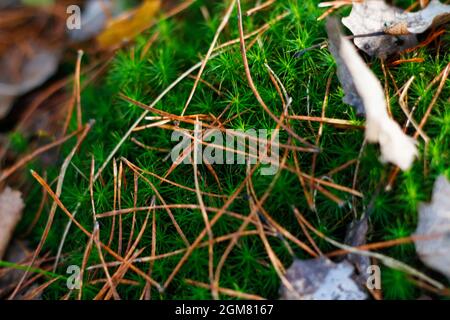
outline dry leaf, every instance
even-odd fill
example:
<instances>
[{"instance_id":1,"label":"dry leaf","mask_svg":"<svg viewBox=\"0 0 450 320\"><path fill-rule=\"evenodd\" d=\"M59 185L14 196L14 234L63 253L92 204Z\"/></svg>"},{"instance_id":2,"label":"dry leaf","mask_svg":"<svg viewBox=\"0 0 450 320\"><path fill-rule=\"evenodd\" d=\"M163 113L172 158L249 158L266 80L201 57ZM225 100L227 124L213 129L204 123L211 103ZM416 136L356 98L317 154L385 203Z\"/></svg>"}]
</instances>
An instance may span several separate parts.
<instances>
[{"instance_id":1,"label":"dry leaf","mask_svg":"<svg viewBox=\"0 0 450 320\"><path fill-rule=\"evenodd\" d=\"M294 293L283 285L281 288L281 299L290 300L300 299L301 300L363 300L367 298L366 293L360 289L360 288L352 278L354 272L354 268L349 262L345 261L339 263L335 263L325 258L319 258L307 260L295 260L286 273L286 278L292 285L295 291Z\"/></svg>"},{"instance_id":2,"label":"dry leaf","mask_svg":"<svg viewBox=\"0 0 450 320\"><path fill-rule=\"evenodd\" d=\"M450 5L443 4L436 0L432 0L426 8L416 12L410 13L408 12L397 16L397 21L393 25L386 28L386 31L390 33L395 33L397 29L398 33L409 34L419 34L428 30L429 28L438 26L446 23L450 21Z\"/></svg>"},{"instance_id":3,"label":"dry leaf","mask_svg":"<svg viewBox=\"0 0 450 320\"><path fill-rule=\"evenodd\" d=\"M405 170L409 169L417 155L417 151L414 140L403 132L400 127L394 120L390 118L387 112L387 107L383 89L379 81L373 73L364 62L353 45L341 35L339 23L336 19L330 19L327 23L327 29L329 40L329 48L336 60L340 76L340 80L345 90L351 87L351 91L346 92L347 96L359 97L359 101L363 106L366 117L366 128L365 135L368 142L380 144L381 154L381 160L384 162L390 162Z\"/></svg>"},{"instance_id":4,"label":"dry leaf","mask_svg":"<svg viewBox=\"0 0 450 320\"><path fill-rule=\"evenodd\" d=\"M0 70L3 70L0 74L0 119L8 113L15 98L28 92L41 85L52 75L56 72L59 63L60 55L59 51L42 46L31 39L28 43L24 43L21 47L13 46L7 51L3 53L0 59ZM28 48L31 53L23 52L23 47Z\"/></svg>"},{"instance_id":5,"label":"dry leaf","mask_svg":"<svg viewBox=\"0 0 450 320\"><path fill-rule=\"evenodd\" d=\"M399 22L398 17L402 15L404 11L389 5L383 0L371 0L363 2L354 2L352 10L349 16L342 19L342 23L356 36L367 35L383 32L389 27L394 25ZM356 46L371 56L375 56L384 58L389 55L415 46L418 42L415 35L401 35L397 36L389 35L377 35L373 36L356 37L354 40Z\"/></svg>"},{"instance_id":6,"label":"dry leaf","mask_svg":"<svg viewBox=\"0 0 450 320\"><path fill-rule=\"evenodd\" d=\"M344 241L346 245L354 247L365 245L367 240L367 235L369 227L368 218L365 213L364 216L359 220L354 220L349 226L346 233L345 241ZM345 259L354 266L355 270L355 274L354 278L361 284L366 284L368 276L367 272L366 272L371 263L369 257L358 254L352 253L348 253Z\"/></svg>"},{"instance_id":7,"label":"dry leaf","mask_svg":"<svg viewBox=\"0 0 450 320\"><path fill-rule=\"evenodd\" d=\"M12 106L15 99L15 96L9 96L1 95L0 93L0 119L4 118L9 112Z\"/></svg>"},{"instance_id":8,"label":"dry leaf","mask_svg":"<svg viewBox=\"0 0 450 320\"><path fill-rule=\"evenodd\" d=\"M104 49L119 46L122 42L131 40L143 31L150 27L153 21L153 19L160 7L160 0L147 0L139 7L131 12L127 12L112 20L107 27L97 38L100 47Z\"/></svg>"},{"instance_id":9,"label":"dry leaf","mask_svg":"<svg viewBox=\"0 0 450 320\"><path fill-rule=\"evenodd\" d=\"M439 176L435 182L433 192L431 204L421 204L419 208L419 220L415 235L423 236L430 235L432 239L418 240L415 241L416 250L423 263L431 268L436 270L447 276L450 280L450 181L444 176Z\"/></svg>"},{"instance_id":10,"label":"dry leaf","mask_svg":"<svg viewBox=\"0 0 450 320\"><path fill-rule=\"evenodd\" d=\"M2 259L15 228L17 224L20 220L22 216L22 212L24 205L21 195L20 191L15 191L8 187L6 187L0 194L0 259Z\"/></svg>"}]
</instances>

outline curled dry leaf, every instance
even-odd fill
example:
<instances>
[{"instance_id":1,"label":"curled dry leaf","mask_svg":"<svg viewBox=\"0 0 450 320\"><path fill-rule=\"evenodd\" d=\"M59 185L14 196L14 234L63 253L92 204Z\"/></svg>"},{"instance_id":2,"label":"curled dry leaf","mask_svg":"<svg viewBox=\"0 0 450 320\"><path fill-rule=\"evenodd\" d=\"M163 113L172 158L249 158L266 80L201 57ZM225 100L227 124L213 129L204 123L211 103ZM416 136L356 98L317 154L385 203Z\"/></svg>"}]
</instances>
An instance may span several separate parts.
<instances>
[{"instance_id":1,"label":"curled dry leaf","mask_svg":"<svg viewBox=\"0 0 450 320\"><path fill-rule=\"evenodd\" d=\"M21 218L24 205L20 191L15 191L8 187L6 187L0 194L0 260L1 260L5 252L12 235L17 224Z\"/></svg>"},{"instance_id":2,"label":"curled dry leaf","mask_svg":"<svg viewBox=\"0 0 450 320\"><path fill-rule=\"evenodd\" d=\"M431 239L415 240L416 251L423 263L431 268L440 272L445 275L450 279L450 181L444 176L439 176L435 182L433 192L431 204L421 204L419 208L419 220L415 235L424 236L430 235Z\"/></svg>"},{"instance_id":3,"label":"curled dry leaf","mask_svg":"<svg viewBox=\"0 0 450 320\"><path fill-rule=\"evenodd\" d=\"M295 291L290 290L283 285L281 288L281 299L290 300L363 300L367 298L366 294L357 284L352 278L354 272L354 268L347 260L340 263L335 263L325 258L317 258L308 260L295 260L286 273L286 278L292 285Z\"/></svg>"},{"instance_id":4,"label":"curled dry leaf","mask_svg":"<svg viewBox=\"0 0 450 320\"><path fill-rule=\"evenodd\" d=\"M384 0L372 0L361 2L354 2L352 10L349 16L342 19L342 23L355 35L354 42L356 46L371 56L375 56L383 58L391 54L402 51L415 46L418 42L416 35L383 35L387 27L394 26L399 22L398 17L404 13L404 10L386 4Z\"/></svg>"},{"instance_id":5,"label":"curled dry leaf","mask_svg":"<svg viewBox=\"0 0 450 320\"><path fill-rule=\"evenodd\" d=\"M327 23L327 29L329 40L329 48L336 60L338 68L338 75L347 96L358 102L357 109L360 110L362 104L366 117L366 126L365 135L368 142L380 144L381 154L381 160L384 162L390 162L405 170L409 169L417 155L417 151L415 141L404 133L396 122L390 118L387 112L387 107L383 89L379 81L360 56L354 46L341 34L339 24L336 19L329 19ZM347 98L344 102L349 102Z\"/></svg>"}]
</instances>

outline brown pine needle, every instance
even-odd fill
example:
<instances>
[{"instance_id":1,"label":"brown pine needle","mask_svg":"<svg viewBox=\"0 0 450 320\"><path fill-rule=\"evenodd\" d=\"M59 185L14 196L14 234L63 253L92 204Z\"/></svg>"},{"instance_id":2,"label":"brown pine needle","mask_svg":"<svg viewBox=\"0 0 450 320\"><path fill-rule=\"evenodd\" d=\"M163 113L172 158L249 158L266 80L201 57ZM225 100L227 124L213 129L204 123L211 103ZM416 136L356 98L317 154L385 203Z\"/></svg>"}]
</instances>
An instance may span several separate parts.
<instances>
[{"instance_id":1,"label":"brown pine needle","mask_svg":"<svg viewBox=\"0 0 450 320\"><path fill-rule=\"evenodd\" d=\"M151 258L156 256L156 210L152 210L152 231L151 240L152 238L151 245ZM141 299L143 298L146 300L150 300L151 298L151 284L150 282L146 282ZM151 276L153 270L154 260L150 260L152 261L149 261L149 268L148 275ZM152 204L154 203L155 199L153 196L152 200Z\"/></svg>"},{"instance_id":2,"label":"brown pine needle","mask_svg":"<svg viewBox=\"0 0 450 320\"><path fill-rule=\"evenodd\" d=\"M136 211L134 210L132 214L133 214L132 219L132 223L129 238L127 246L126 253L128 253L130 249L131 246L134 233L134 230L136 222ZM135 171L133 176L134 178L134 185L133 204L133 208L135 208L137 207L138 189L138 175Z\"/></svg>"},{"instance_id":3,"label":"brown pine needle","mask_svg":"<svg viewBox=\"0 0 450 320\"><path fill-rule=\"evenodd\" d=\"M83 52L82 50L78 50L78 54L76 66L75 79L75 90L77 117L78 129L81 129L82 125L82 119L81 100L81 87L80 83L81 67L81 61L83 56Z\"/></svg>"},{"instance_id":4,"label":"brown pine needle","mask_svg":"<svg viewBox=\"0 0 450 320\"><path fill-rule=\"evenodd\" d=\"M445 68L440 75L438 79L440 78L440 82L436 92L431 101L426 111L419 124L418 128L412 138L417 139L420 134L428 120L432 110L438 99L443 89L450 72L450 62ZM388 179L388 182L385 188L387 191L391 190L398 174L400 170L398 167L394 167ZM433 80L431 84L437 82Z\"/></svg>"},{"instance_id":5,"label":"brown pine needle","mask_svg":"<svg viewBox=\"0 0 450 320\"><path fill-rule=\"evenodd\" d=\"M398 65L406 63L421 63L425 61L425 59L423 58L412 58L408 59L400 59L390 63L389 64L390 67L398 66Z\"/></svg>"},{"instance_id":6,"label":"brown pine needle","mask_svg":"<svg viewBox=\"0 0 450 320\"><path fill-rule=\"evenodd\" d=\"M84 278L84 274L86 267L92 248L93 243L94 241L93 237L94 233L92 233L92 235L89 239L86 247L84 251L82 263L80 270L80 277L79 275L80 283L80 288L78 294L78 300L82 299L83 288Z\"/></svg>"},{"instance_id":7,"label":"brown pine needle","mask_svg":"<svg viewBox=\"0 0 450 320\"><path fill-rule=\"evenodd\" d=\"M326 86L326 90L324 98L322 105L322 110L321 117L325 119L326 112L326 108L328 104L328 97L330 90L331 82L333 75L332 73L328 78ZM317 158L318 154L316 153L312 155L311 172L310 174L313 179L310 180L310 191L313 195L314 189L314 181L315 173ZM318 147L320 144L320 139L322 135L323 131L323 122L320 122L319 127L318 134L317 134L315 143ZM315 197L313 197L313 202L315 208Z\"/></svg>"},{"instance_id":8,"label":"brown pine needle","mask_svg":"<svg viewBox=\"0 0 450 320\"><path fill-rule=\"evenodd\" d=\"M427 240L431 240L436 239L443 236L445 234L430 234L428 235L414 235L406 237L390 240L379 242L367 244L355 247L354 248L362 250L376 250L383 249L403 244L410 243L414 241L420 240L422 241ZM348 254L349 250L341 249L325 254L325 256L330 257L338 256Z\"/></svg>"},{"instance_id":9,"label":"brown pine needle","mask_svg":"<svg viewBox=\"0 0 450 320\"><path fill-rule=\"evenodd\" d=\"M247 10L246 15L249 16L250 16L255 13L262 10L266 9L274 3L277 1L275 0L269 0L251 9Z\"/></svg>"},{"instance_id":10,"label":"brown pine needle","mask_svg":"<svg viewBox=\"0 0 450 320\"><path fill-rule=\"evenodd\" d=\"M44 188L42 188L42 197L37 211L33 220L23 235L23 237L24 237L30 234L30 233L36 225L41 215L48 197L48 196ZM44 179L47 179L47 173L44 174Z\"/></svg>"},{"instance_id":11,"label":"brown pine needle","mask_svg":"<svg viewBox=\"0 0 450 320\"><path fill-rule=\"evenodd\" d=\"M127 159L122 157L121 159L125 162L130 166L142 173L144 173L156 178L161 181L175 186L178 188L193 192L195 193L196 192L195 188L191 188L174 182L170 180L164 178L154 173L147 170L141 168L132 163L128 160ZM207 196L221 198L227 198L227 196L213 193L205 192L202 191L201 194Z\"/></svg>"},{"instance_id":12,"label":"brown pine needle","mask_svg":"<svg viewBox=\"0 0 450 320\"><path fill-rule=\"evenodd\" d=\"M33 265L36 259L39 255L47 238L53 222L57 207L56 203L54 202L51 207L45 228L38 246L34 252L33 257L27 269L22 276L14 291L9 298L12 300L16 296L20 289L22 284L25 280L27 276L29 271ZM56 193L58 197L61 195L63 185L67 169L72 159L87 135L93 125L93 121L84 127L80 136L78 139L76 144L71 151L64 161L59 174L58 181L56 189ZM55 263L55 269L56 267L56 261Z\"/></svg>"},{"instance_id":13,"label":"brown pine needle","mask_svg":"<svg viewBox=\"0 0 450 320\"><path fill-rule=\"evenodd\" d=\"M100 247L99 232L99 226L97 222L95 222L95 224L93 234L94 243L95 243L103 268L104 271L106 275L108 284L110 288L113 293L114 298L117 300L121 300L120 296L119 295L116 290L115 285L112 280L107 266L106 265L103 255L101 245ZM99 297L100 293L94 298L95 301Z\"/></svg>"},{"instance_id":14,"label":"brown pine needle","mask_svg":"<svg viewBox=\"0 0 450 320\"><path fill-rule=\"evenodd\" d=\"M240 292L231 289L218 287L217 289L219 293L227 295L233 297L248 300L265 300L265 298L259 297L261 296ZM207 289L211 289L211 285L201 282L196 281L189 279L185 279L185 282L191 285Z\"/></svg>"},{"instance_id":15,"label":"brown pine needle","mask_svg":"<svg viewBox=\"0 0 450 320\"><path fill-rule=\"evenodd\" d=\"M121 209L122 189L123 169L123 163L121 160L119 164L118 175L118 184L117 188L118 196L117 194L118 206L119 210ZM123 242L122 244L123 238L123 230L122 217L123 216L119 215L118 224L119 224L118 237L118 249L117 253L122 256L122 248Z\"/></svg>"},{"instance_id":16,"label":"brown pine needle","mask_svg":"<svg viewBox=\"0 0 450 320\"><path fill-rule=\"evenodd\" d=\"M165 259L170 257L184 253L188 250L182 247L182 249L178 249L170 252L157 255L150 255L152 256L138 258L132 261L132 263L142 263ZM235 237L238 232L233 233L229 234L215 238L214 241L215 244L227 241ZM240 234L241 237L248 236L258 235L258 230L249 230L241 233ZM113 267L120 266L123 262L116 261L107 263L107 267ZM96 264L98 265L93 265L87 268L87 270L92 270L102 268L102 264ZM209 246L209 240L203 242L198 245L198 248L201 248ZM266 232L266 234L276 238L277 234Z\"/></svg>"},{"instance_id":17,"label":"brown pine needle","mask_svg":"<svg viewBox=\"0 0 450 320\"><path fill-rule=\"evenodd\" d=\"M308 116L296 115L292 115L288 117L291 119L309 121L329 124L334 125L339 128L353 128L361 130L362 130L366 129L364 125L355 125L353 121L340 119L321 117Z\"/></svg>"},{"instance_id":18,"label":"brown pine needle","mask_svg":"<svg viewBox=\"0 0 450 320\"><path fill-rule=\"evenodd\" d=\"M239 1L238 2L238 23L240 39L241 49L241 53L243 61L245 72L249 86L258 102L267 114L282 128L297 140L309 147L313 149L317 150L317 147L313 145L297 134L291 129L284 124L279 118L275 116L265 103L255 86L250 70L247 55L243 27L242 18L242 14Z\"/></svg>"},{"instance_id":19,"label":"brown pine needle","mask_svg":"<svg viewBox=\"0 0 450 320\"><path fill-rule=\"evenodd\" d=\"M146 145L136 139L137 138L132 137L131 140L132 142L141 147L145 149L153 151L157 151L166 153L170 152L170 149L158 148Z\"/></svg>"},{"instance_id":20,"label":"brown pine needle","mask_svg":"<svg viewBox=\"0 0 450 320\"><path fill-rule=\"evenodd\" d=\"M2 182L10 176L19 169L23 167L35 158L51 149L56 147L64 143L84 130L82 128L53 142L39 148L27 155L21 158L20 160L10 167L6 169L1 172L0 177L0 182Z\"/></svg>"},{"instance_id":21,"label":"brown pine needle","mask_svg":"<svg viewBox=\"0 0 450 320\"><path fill-rule=\"evenodd\" d=\"M57 204L60 208L71 220L87 237L92 237L92 234L88 231L77 221L60 200L53 191L38 173L31 171L32 175L38 182L42 186L46 189L48 193ZM157 287L159 291L162 291L162 288L160 284L148 276L148 275L138 268L131 264L130 267L131 269L146 280L152 283L156 287ZM108 246L99 241L100 246L116 259L124 263L124 258L119 255L115 252Z\"/></svg>"},{"instance_id":22,"label":"brown pine needle","mask_svg":"<svg viewBox=\"0 0 450 320\"><path fill-rule=\"evenodd\" d=\"M202 62L201 66L196 78L195 83L193 87L186 103L182 111L181 115L182 117L185 113L194 95L199 82L202 75L205 69L207 63L211 57L214 48L222 31L228 23L230 17L236 3L236 0L232 0L224 16L220 25L219 25L205 57Z\"/></svg>"},{"instance_id":23,"label":"brown pine needle","mask_svg":"<svg viewBox=\"0 0 450 320\"><path fill-rule=\"evenodd\" d=\"M321 250L319 248L314 240L309 233L304 224L298 216L299 214L297 208L294 208L294 213L301 228L303 232L312 246L319 256L323 256L323 254Z\"/></svg>"},{"instance_id":24,"label":"brown pine needle","mask_svg":"<svg viewBox=\"0 0 450 320\"><path fill-rule=\"evenodd\" d=\"M48 287L55 282L60 279L60 277L56 277L37 287L30 291L20 299L25 300L33 300L40 294Z\"/></svg>"},{"instance_id":25,"label":"brown pine needle","mask_svg":"<svg viewBox=\"0 0 450 320\"><path fill-rule=\"evenodd\" d=\"M214 270L213 241L213 234L206 209L203 200L200 189L198 178L198 169L197 165L198 161L198 141L194 139L194 157L192 165L193 165L194 180L196 193L198 202L200 207L208 237L209 241L208 249L209 259L208 268L212 295L214 299L218 300L219 298L218 292L214 280ZM196 132L199 131L199 125L196 124Z\"/></svg>"},{"instance_id":26,"label":"brown pine needle","mask_svg":"<svg viewBox=\"0 0 450 320\"><path fill-rule=\"evenodd\" d=\"M245 186L247 182L251 177L259 166L259 161L251 170L250 173L246 177L239 185L228 199L226 202L213 218L210 222L211 227L220 219L227 209L234 201L241 192ZM165 282L163 286L164 288L168 287L183 265L187 260L192 253L198 246L203 238L207 232L205 227L193 243L189 246L187 250Z\"/></svg>"},{"instance_id":27,"label":"brown pine needle","mask_svg":"<svg viewBox=\"0 0 450 320\"><path fill-rule=\"evenodd\" d=\"M178 233L186 245L187 246L191 245L190 244L187 238L178 223L175 217L168 206L164 199L158 191L157 189L151 181L142 175L142 173L139 173L133 166L129 166L129 168L138 174L151 188L155 194L156 196L163 205L173 224ZM119 220L120 218L123 215L119 215Z\"/></svg>"}]
</instances>

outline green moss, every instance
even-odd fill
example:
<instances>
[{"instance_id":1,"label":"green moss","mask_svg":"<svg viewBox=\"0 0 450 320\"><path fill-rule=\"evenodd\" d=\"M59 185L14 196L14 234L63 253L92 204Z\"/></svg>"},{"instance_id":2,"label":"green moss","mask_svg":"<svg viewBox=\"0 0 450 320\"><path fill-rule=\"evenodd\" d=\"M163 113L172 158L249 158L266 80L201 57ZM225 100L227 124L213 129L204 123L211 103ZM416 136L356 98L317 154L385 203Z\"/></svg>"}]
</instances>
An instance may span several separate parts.
<instances>
[{"instance_id":1,"label":"green moss","mask_svg":"<svg viewBox=\"0 0 450 320\"><path fill-rule=\"evenodd\" d=\"M206 53L223 14L223 3L200 0L177 18L162 21L138 38L134 47L134 59L128 47L118 52L104 78L82 91L83 120L93 119L97 121L68 170L61 199L71 212L77 210L77 220L90 231L93 227L91 205L88 192L91 157L95 159L97 170L143 110L118 98L120 93L147 104L152 102L170 83L199 60ZM293 100L292 114L320 116L328 77L333 74L326 116L361 123L351 107L342 102L343 92L336 78L334 60L326 49L309 51L299 59L294 59L292 53L325 40L324 22L315 20L324 12L316 6L318 1L277 1L269 10L244 18L245 33L252 32L287 9L292 13L283 20L274 24L248 52L250 68L260 94L274 114L281 115L282 106L264 63L268 63L280 78ZM449 175L450 116L448 99L450 87L445 86L424 129L431 139L427 148L419 141L421 155L409 172L399 174L392 192L382 192L377 196L371 222L370 243L407 236L415 229L418 202L430 199L434 178L443 173ZM310 212L298 178L292 173L282 172L264 207L277 222L302 241L307 241L290 208L297 207L316 228L338 241L343 241L345 229L353 218L352 207L360 214L371 200L382 180L386 181L392 166L380 164L378 146L368 145L363 149L356 188L364 194L363 200L332 188L327 189L345 202L342 208L319 192L315 195L317 212ZM252 94L245 77L239 45L235 45L208 63L202 78L221 90L221 96L201 82L186 114L209 113L217 116L230 104L222 120L233 119L226 125L232 129L274 128L276 124L262 109ZM280 283L259 237L254 235L242 238L230 255L222 271L220 283L223 287L276 299ZM353 159L357 159L363 142L363 132L355 129L340 129L324 124L315 174L347 187L352 186L355 169L354 165L325 178L329 171ZM424 96L413 116L418 120L422 118L436 89L425 92L427 85L448 63L448 41L442 43L439 56L432 47L418 50L412 55L426 59L423 63L406 63L391 69L398 86L403 85L412 75L416 77L409 91L411 107L419 96ZM187 285L185 278L208 283L208 248L202 247L193 252L164 294L152 291L153 299L211 299L210 290ZM220 187L205 166L199 166L202 191L231 195L245 177L246 166L215 165ZM115 156L118 161L123 156L143 169L164 176L172 163L163 160L165 153L143 149L127 139ZM185 248L184 244L164 209L156 212L157 255ZM384 298L415 298L421 293L402 273L384 267L382 272ZM98 213L113 210L114 187L113 166L111 161L94 187L94 202ZM68 264L80 265L88 238L72 226L63 250L65 254L58 272L63 275ZM155 108L179 115L193 87L193 79L184 79ZM205 225L200 210L172 209L174 216L189 240L193 242ZM152 176L144 176L154 184L165 201L172 204L198 204L195 193L160 182ZM171 131L153 128L133 133L135 139L153 147L171 149ZM182 256L175 255L154 262L152 277L161 283L166 280ZM386 249L385 253L427 272L426 268L419 262L411 244L396 248ZM68 219L59 209L45 249L56 252ZM121 206L125 208L133 207L134 192L132 171L124 166ZM125 298L138 299L146 283L142 278L130 271L124 278L138 282L138 286L118 285L118 291ZM175 182L194 189L193 166L181 165L168 177ZM213 228L215 237L235 232L242 221L226 215ZM318 123L291 121L294 131L313 142L319 127ZM280 238L268 236L271 246L287 268L293 259ZM137 206L148 206L154 193L146 181L140 178L138 184ZM26 212L24 226L32 219L41 195L41 189L36 182ZM245 190L228 209L245 215L250 212ZM236 13L218 41L222 43L238 37ZM253 181L257 195L261 197L273 178L255 175ZM145 248L142 257L151 254L151 227L147 228L138 248ZM123 248L127 246L133 215L123 215ZM100 224L102 242L108 242L112 218L102 218ZM49 299L65 294L64 283L57 282L45 293ZM311 170L312 155L298 152L301 169L308 174ZM144 57L139 59L145 43L155 32L159 32L159 38ZM214 246L214 264L218 262L229 242L222 242ZM393 97L392 106L396 120L403 125L406 119ZM224 200L204 196L205 205L220 208ZM329 244L314 235L315 240L324 252L335 249ZM118 223L116 218L112 250L119 248ZM35 240L39 240L45 221L45 213L33 235ZM374 71L383 79L379 61L368 59ZM211 20L205 21L199 9L204 4L211 14ZM307 253L290 243L299 258L308 258ZM83 294L86 299L94 297L101 284ZM138 229L143 223L145 210L136 214ZM100 263L94 249L88 264ZM250 9L255 1L243 1L244 10ZM73 146L69 143L62 148L62 158ZM50 170L48 180L52 181L57 175L57 170ZM148 263L139 263L139 267L146 272L149 267ZM289 155L286 163L294 168L294 159ZM13 135L14 146L21 145L22 141ZM396 90L390 82L391 97ZM282 134L282 142L286 143L287 135ZM48 212L51 204L47 204L44 212ZM104 277L101 270L96 277ZM406 5L413 1L401 1ZM108 261L113 259L105 253Z\"/></svg>"},{"instance_id":2,"label":"green moss","mask_svg":"<svg viewBox=\"0 0 450 320\"><path fill-rule=\"evenodd\" d=\"M382 278L384 286L383 288L384 298L387 299L409 299L416 294L417 294L417 290L405 273L396 270L390 269L383 269L382 274Z\"/></svg>"}]
</instances>

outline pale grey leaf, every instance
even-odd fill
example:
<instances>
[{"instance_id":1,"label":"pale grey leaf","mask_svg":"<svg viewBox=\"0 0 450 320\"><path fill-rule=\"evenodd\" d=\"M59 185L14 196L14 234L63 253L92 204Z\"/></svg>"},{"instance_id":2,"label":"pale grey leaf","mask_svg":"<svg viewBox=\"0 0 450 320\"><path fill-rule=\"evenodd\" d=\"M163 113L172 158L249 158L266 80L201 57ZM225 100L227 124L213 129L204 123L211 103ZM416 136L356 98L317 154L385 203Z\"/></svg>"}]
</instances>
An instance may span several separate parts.
<instances>
[{"instance_id":1,"label":"pale grey leaf","mask_svg":"<svg viewBox=\"0 0 450 320\"><path fill-rule=\"evenodd\" d=\"M383 88L380 82L366 64L350 41L342 35L338 21L335 19L329 19L327 23L327 29L329 40L329 47L337 63L341 83L347 95L358 97L360 102L363 106L366 117L366 126L365 135L368 142L373 143L379 143L381 151L381 161L386 162L390 162L405 170L410 168L417 154L417 149L414 140L403 132L398 124L388 115L386 101Z\"/></svg>"},{"instance_id":2,"label":"pale grey leaf","mask_svg":"<svg viewBox=\"0 0 450 320\"><path fill-rule=\"evenodd\" d=\"M356 46L371 56L384 57L407 49L415 46L418 43L416 35L401 35L397 36L389 35L360 36L383 32L389 27L399 22L399 18L405 11L389 5L383 0L371 0L362 2L353 2L353 7L349 16L342 19L342 23L357 37L353 40Z\"/></svg>"},{"instance_id":3,"label":"pale grey leaf","mask_svg":"<svg viewBox=\"0 0 450 320\"><path fill-rule=\"evenodd\" d=\"M0 260L2 259L15 228L22 216L22 212L24 205L20 191L15 191L8 187L6 187L0 194Z\"/></svg>"},{"instance_id":4,"label":"pale grey leaf","mask_svg":"<svg viewBox=\"0 0 450 320\"><path fill-rule=\"evenodd\" d=\"M292 285L295 291L294 293L283 285L281 288L281 299L288 300L363 300L367 298L367 294L362 290L352 278L354 270L353 266L348 262L335 263L325 258L318 258L307 260L295 260L286 273L286 278Z\"/></svg>"},{"instance_id":5,"label":"pale grey leaf","mask_svg":"<svg viewBox=\"0 0 450 320\"><path fill-rule=\"evenodd\" d=\"M416 251L424 264L435 270L440 272L445 275L450 279L450 182L446 177L441 175L437 179L434 185L432 199L431 203L425 204L421 204L419 208L419 220L415 235L424 236L430 236L430 239L420 240L415 240Z\"/></svg>"}]
</instances>

